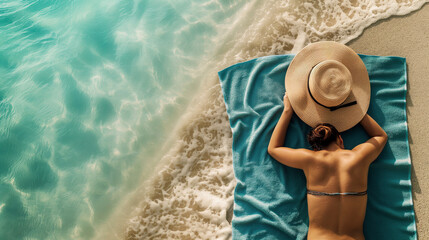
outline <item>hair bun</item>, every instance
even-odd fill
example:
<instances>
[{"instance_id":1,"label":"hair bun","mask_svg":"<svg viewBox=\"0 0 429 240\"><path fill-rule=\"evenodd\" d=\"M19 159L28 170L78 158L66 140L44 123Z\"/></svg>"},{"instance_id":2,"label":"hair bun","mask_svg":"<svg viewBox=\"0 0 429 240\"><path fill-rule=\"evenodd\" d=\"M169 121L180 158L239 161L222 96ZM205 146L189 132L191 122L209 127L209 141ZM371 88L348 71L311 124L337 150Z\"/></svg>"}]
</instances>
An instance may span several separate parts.
<instances>
[{"instance_id":1,"label":"hair bun","mask_svg":"<svg viewBox=\"0 0 429 240\"><path fill-rule=\"evenodd\" d=\"M324 125L320 126L319 131L318 131L320 136L321 136L323 140L326 140L331 134L331 129L326 126L322 126Z\"/></svg>"},{"instance_id":2,"label":"hair bun","mask_svg":"<svg viewBox=\"0 0 429 240\"><path fill-rule=\"evenodd\" d=\"M339 132L337 131L335 127L330 124L324 123L326 124L320 124L313 128L311 132L308 134L307 138L310 144L313 148L315 150L320 150L329 145L331 142L336 141L337 137L339 136Z\"/></svg>"}]
</instances>

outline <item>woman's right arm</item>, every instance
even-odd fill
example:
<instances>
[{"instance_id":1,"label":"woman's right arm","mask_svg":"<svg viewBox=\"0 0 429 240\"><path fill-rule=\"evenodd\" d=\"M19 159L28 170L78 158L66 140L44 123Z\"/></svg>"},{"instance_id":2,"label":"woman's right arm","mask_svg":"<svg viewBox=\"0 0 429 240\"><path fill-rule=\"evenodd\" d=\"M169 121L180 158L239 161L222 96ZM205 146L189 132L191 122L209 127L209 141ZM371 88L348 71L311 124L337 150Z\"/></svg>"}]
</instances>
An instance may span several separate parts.
<instances>
[{"instance_id":1,"label":"woman's right arm","mask_svg":"<svg viewBox=\"0 0 429 240\"><path fill-rule=\"evenodd\" d=\"M370 164L376 159L383 149L387 141L388 137L386 133L379 125L376 121L367 114L366 114L360 123L366 132L370 137L370 139L352 149L364 159Z\"/></svg>"}]
</instances>

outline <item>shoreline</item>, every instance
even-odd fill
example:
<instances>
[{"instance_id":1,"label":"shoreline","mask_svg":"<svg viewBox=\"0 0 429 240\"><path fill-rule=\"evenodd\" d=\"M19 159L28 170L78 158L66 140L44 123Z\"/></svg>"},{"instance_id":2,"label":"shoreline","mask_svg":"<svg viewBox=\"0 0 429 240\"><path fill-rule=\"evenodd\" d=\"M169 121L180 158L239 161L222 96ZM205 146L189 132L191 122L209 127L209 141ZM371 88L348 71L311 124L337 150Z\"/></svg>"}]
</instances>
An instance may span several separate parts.
<instances>
[{"instance_id":1,"label":"shoreline","mask_svg":"<svg viewBox=\"0 0 429 240\"><path fill-rule=\"evenodd\" d=\"M364 30L360 36L352 40L346 44L358 53L363 54L387 56L396 56L405 57L407 62L407 118L411 161L412 161L411 175L412 185L412 193L417 229L418 238L423 239L429 239L429 206L424 200L429 198L429 184L425 175L429 170L429 165L425 163L426 156L429 156L429 149L424 145L429 137L429 129L425 126L426 118L429 108L426 104L429 88L426 82L429 75L429 4L426 3L422 8L409 14L402 16L393 16L387 19L380 20Z\"/></svg>"}]
</instances>

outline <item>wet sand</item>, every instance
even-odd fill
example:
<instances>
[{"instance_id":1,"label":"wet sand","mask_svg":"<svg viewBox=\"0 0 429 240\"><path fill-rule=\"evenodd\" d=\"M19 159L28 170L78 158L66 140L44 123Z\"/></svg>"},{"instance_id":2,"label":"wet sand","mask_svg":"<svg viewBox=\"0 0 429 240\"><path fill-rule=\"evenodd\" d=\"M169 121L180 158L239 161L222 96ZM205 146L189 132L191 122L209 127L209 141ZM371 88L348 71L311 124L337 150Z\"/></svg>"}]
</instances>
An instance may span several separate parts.
<instances>
[{"instance_id":1,"label":"wet sand","mask_svg":"<svg viewBox=\"0 0 429 240\"><path fill-rule=\"evenodd\" d=\"M408 15L400 17L392 17L386 20L382 20L365 30L361 36L347 44L357 52L362 54L407 57L408 74L407 113L409 132L409 137L412 165L412 176L413 198L415 208L418 236L419 239L429 239L429 199L429 162L427 159L429 155L429 126L427 126L429 113L429 4L426 4L419 10Z\"/></svg>"}]
</instances>

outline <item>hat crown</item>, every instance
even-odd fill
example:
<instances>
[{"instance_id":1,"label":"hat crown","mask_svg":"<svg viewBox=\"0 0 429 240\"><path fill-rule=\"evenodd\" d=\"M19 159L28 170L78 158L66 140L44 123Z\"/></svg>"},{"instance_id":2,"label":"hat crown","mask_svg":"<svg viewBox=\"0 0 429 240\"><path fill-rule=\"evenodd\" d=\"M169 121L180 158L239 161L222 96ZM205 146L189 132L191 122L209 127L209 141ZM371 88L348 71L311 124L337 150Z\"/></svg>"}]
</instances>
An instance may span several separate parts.
<instances>
[{"instance_id":1,"label":"hat crown","mask_svg":"<svg viewBox=\"0 0 429 240\"><path fill-rule=\"evenodd\" d=\"M310 92L313 97L318 103L328 107L333 107L337 106L341 104L346 100L349 95L351 91L352 81L352 76L350 72L346 66L340 62L335 60L326 60L319 63L312 68L309 75L308 84L308 88Z\"/></svg>"},{"instance_id":2,"label":"hat crown","mask_svg":"<svg viewBox=\"0 0 429 240\"><path fill-rule=\"evenodd\" d=\"M320 42L312 43L302 49L293 59L289 65L285 77L285 85L291 105L294 111L300 119L312 127L320 123L329 123L335 126L339 132L345 131L356 125L363 118L369 107L371 93L371 89L368 72L364 63L361 57L349 47L343 44L331 41L322 41ZM328 77L320 77L324 75L334 75L333 80ZM329 89L328 93L332 91L335 94L325 94L326 90L321 89ZM329 86L343 86L342 90L334 87L326 87ZM325 73L324 68L332 70ZM328 79L330 83L325 83ZM340 75L337 70L342 73ZM335 62L329 60L335 60Z\"/></svg>"}]
</instances>

